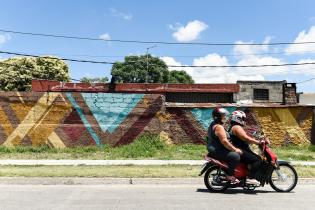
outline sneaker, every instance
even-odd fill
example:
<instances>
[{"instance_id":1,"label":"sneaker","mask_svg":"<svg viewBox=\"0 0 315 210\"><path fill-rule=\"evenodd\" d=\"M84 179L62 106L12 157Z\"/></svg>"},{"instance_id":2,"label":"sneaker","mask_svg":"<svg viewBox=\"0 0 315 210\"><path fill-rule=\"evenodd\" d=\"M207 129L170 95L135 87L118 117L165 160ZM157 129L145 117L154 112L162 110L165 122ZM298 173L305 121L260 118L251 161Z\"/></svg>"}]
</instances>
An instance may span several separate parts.
<instances>
[{"instance_id":1,"label":"sneaker","mask_svg":"<svg viewBox=\"0 0 315 210\"><path fill-rule=\"evenodd\" d=\"M258 186L260 185L260 182L259 181L255 179L251 179L247 178L246 180L246 184L248 184Z\"/></svg>"},{"instance_id":2,"label":"sneaker","mask_svg":"<svg viewBox=\"0 0 315 210\"><path fill-rule=\"evenodd\" d=\"M237 184L241 182L236 178L233 176L226 176L227 181L228 181L232 184Z\"/></svg>"}]
</instances>

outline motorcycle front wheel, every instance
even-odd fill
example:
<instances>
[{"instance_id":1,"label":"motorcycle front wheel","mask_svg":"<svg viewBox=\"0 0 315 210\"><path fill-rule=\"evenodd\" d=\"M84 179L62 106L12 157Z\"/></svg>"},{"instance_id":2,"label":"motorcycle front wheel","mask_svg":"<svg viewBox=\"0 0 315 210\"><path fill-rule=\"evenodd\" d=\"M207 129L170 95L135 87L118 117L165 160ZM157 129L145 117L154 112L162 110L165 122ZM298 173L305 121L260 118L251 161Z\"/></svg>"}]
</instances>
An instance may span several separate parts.
<instances>
[{"instance_id":1,"label":"motorcycle front wheel","mask_svg":"<svg viewBox=\"0 0 315 210\"><path fill-rule=\"evenodd\" d=\"M294 189L298 181L298 176L296 171L293 166L292 166L288 163L282 162L284 163L279 163L279 167L278 169L276 168L272 171L269 182L271 186L275 191L280 192L289 192Z\"/></svg>"}]
</instances>

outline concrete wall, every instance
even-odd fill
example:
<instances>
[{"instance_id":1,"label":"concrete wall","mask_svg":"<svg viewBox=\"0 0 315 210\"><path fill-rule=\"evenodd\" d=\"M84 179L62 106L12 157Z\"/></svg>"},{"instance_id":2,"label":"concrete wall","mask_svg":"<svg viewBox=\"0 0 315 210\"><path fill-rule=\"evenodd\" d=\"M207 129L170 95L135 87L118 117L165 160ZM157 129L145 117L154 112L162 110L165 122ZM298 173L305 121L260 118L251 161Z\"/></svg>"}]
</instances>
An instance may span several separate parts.
<instances>
[{"instance_id":1,"label":"concrete wall","mask_svg":"<svg viewBox=\"0 0 315 210\"><path fill-rule=\"evenodd\" d=\"M299 97L299 104L302 105L315 105L315 93L302 93L304 94L300 94Z\"/></svg>"},{"instance_id":2,"label":"concrete wall","mask_svg":"<svg viewBox=\"0 0 315 210\"><path fill-rule=\"evenodd\" d=\"M136 137L147 132L159 135L169 144L188 143L204 143L207 128L211 120L212 108L205 108L197 107L193 108L165 107L163 96L157 94L97 93L41 93L7 92L0 94L0 144L7 146L24 145L49 145L57 148L91 145L111 145L116 146L133 142ZM309 143L311 138L313 107L295 106L297 107L239 107L248 114L247 131L262 130L272 141L273 145L300 144ZM229 111L235 110L236 106L228 106Z\"/></svg>"},{"instance_id":3,"label":"concrete wall","mask_svg":"<svg viewBox=\"0 0 315 210\"><path fill-rule=\"evenodd\" d=\"M236 83L240 85L240 92L236 94L235 93L236 97L235 100L239 102L243 101L247 103L252 102L261 102L278 103L282 103L283 101L283 88L282 86L285 81L274 82L262 81L236 81L238 82ZM269 101L260 101L262 100L256 101L254 99L254 88L259 89L268 89L269 91Z\"/></svg>"}]
</instances>

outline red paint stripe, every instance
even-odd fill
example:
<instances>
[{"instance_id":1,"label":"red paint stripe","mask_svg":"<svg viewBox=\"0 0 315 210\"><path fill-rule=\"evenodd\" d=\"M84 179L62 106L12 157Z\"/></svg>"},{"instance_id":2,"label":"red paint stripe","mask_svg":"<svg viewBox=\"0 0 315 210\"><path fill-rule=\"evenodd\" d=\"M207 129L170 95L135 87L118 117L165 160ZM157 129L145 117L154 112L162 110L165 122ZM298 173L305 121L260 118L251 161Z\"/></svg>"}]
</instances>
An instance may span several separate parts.
<instances>
[{"instance_id":1,"label":"red paint stripe","mask_svg":"<svg viewBox=\"0 0 315 210\"><path fill-rule=\"evenodd\" d=\"M149 123L156 114L161 108L161 105L158 106L157 104L162 104L162 100L160 96L158 99L154 100L154 101L148 108L139 118L128 130L120 139L115 145L116 146L127 144L131 143L143 130Z\"/></svg>"},{"instance_id":2,"label":"red paint stripe","mask_svg":"<svg viewBox=\"0 0 315 210\"><path fill-rule=\"evenodd\" d=\"M179 109L171 109L173 108L169 109L169 110L173 117L180 126L191 139L192 139L193 143L198 144L204 144L204 140L200 134L199 136L199 132L193 125L193 124L188 118L183 110Z\"/></svg>"}]
</instances>

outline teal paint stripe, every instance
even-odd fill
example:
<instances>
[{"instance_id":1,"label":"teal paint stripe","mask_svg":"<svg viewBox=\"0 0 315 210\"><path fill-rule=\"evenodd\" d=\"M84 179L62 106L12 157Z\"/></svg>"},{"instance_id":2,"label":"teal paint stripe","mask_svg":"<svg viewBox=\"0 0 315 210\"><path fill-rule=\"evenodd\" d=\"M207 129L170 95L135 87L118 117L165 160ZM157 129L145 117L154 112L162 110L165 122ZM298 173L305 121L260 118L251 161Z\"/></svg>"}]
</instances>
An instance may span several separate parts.
<instances>
[{"instance_id":1,"label":"teal paint stripe","mask_svg":"<svg viewBox=\"0 0 315 210\"><path fill-rule=\"evenodd\" d=\"M203 129L208 129L208 128L210 124L213 119L212 118L212 114L213 108L195 108L191 109L191 112L195 118L196 119L198 120L200 124L205 128ZM224 107L231 113L236 110L236 107Z\"/></svg>"},{"instance_id":2,"label":"teal paint stripe","mask_svg":"<svg viewBox=\"0 0 315 210\"><path fill-rule=\"evenodd\" d=\"M123 122L130 113L143 97L145 94L135 94L113 93L81 93L82 96L99 125L103 132L109 131L107 132L113 133L118 126Z\"/></svg>"},{"instance_id":3,"label":"teal paint stripe","mask_svg":"<svg viewBox=\"0 0 315 210\"><path fill-rule=\"evenodd\" d=\"M87 119L83 113L80 107L77 103L73 97L71 93L66 93L67 98L68 98L72 105L76 110L85 126L92 137L97 145L100 145L100 141L101 142L97 135L94 131L90 124L89 123Z\"/></svg>"},{"instance_id":4,"label":"teal paint stripe","mask_svg":"<svg viewBox=\"0 0 315 210\"><path fill-rule=\"evenodd\" d=\"M142 98L143 98L144 94L132 94L131 98L130 99L127 103L130 105L128 107L127 105L117 117L114 121L114 122L108 129L108 131L112 133L126 118L129 114L139 102Z\"/></svg>"}]
</instances>

